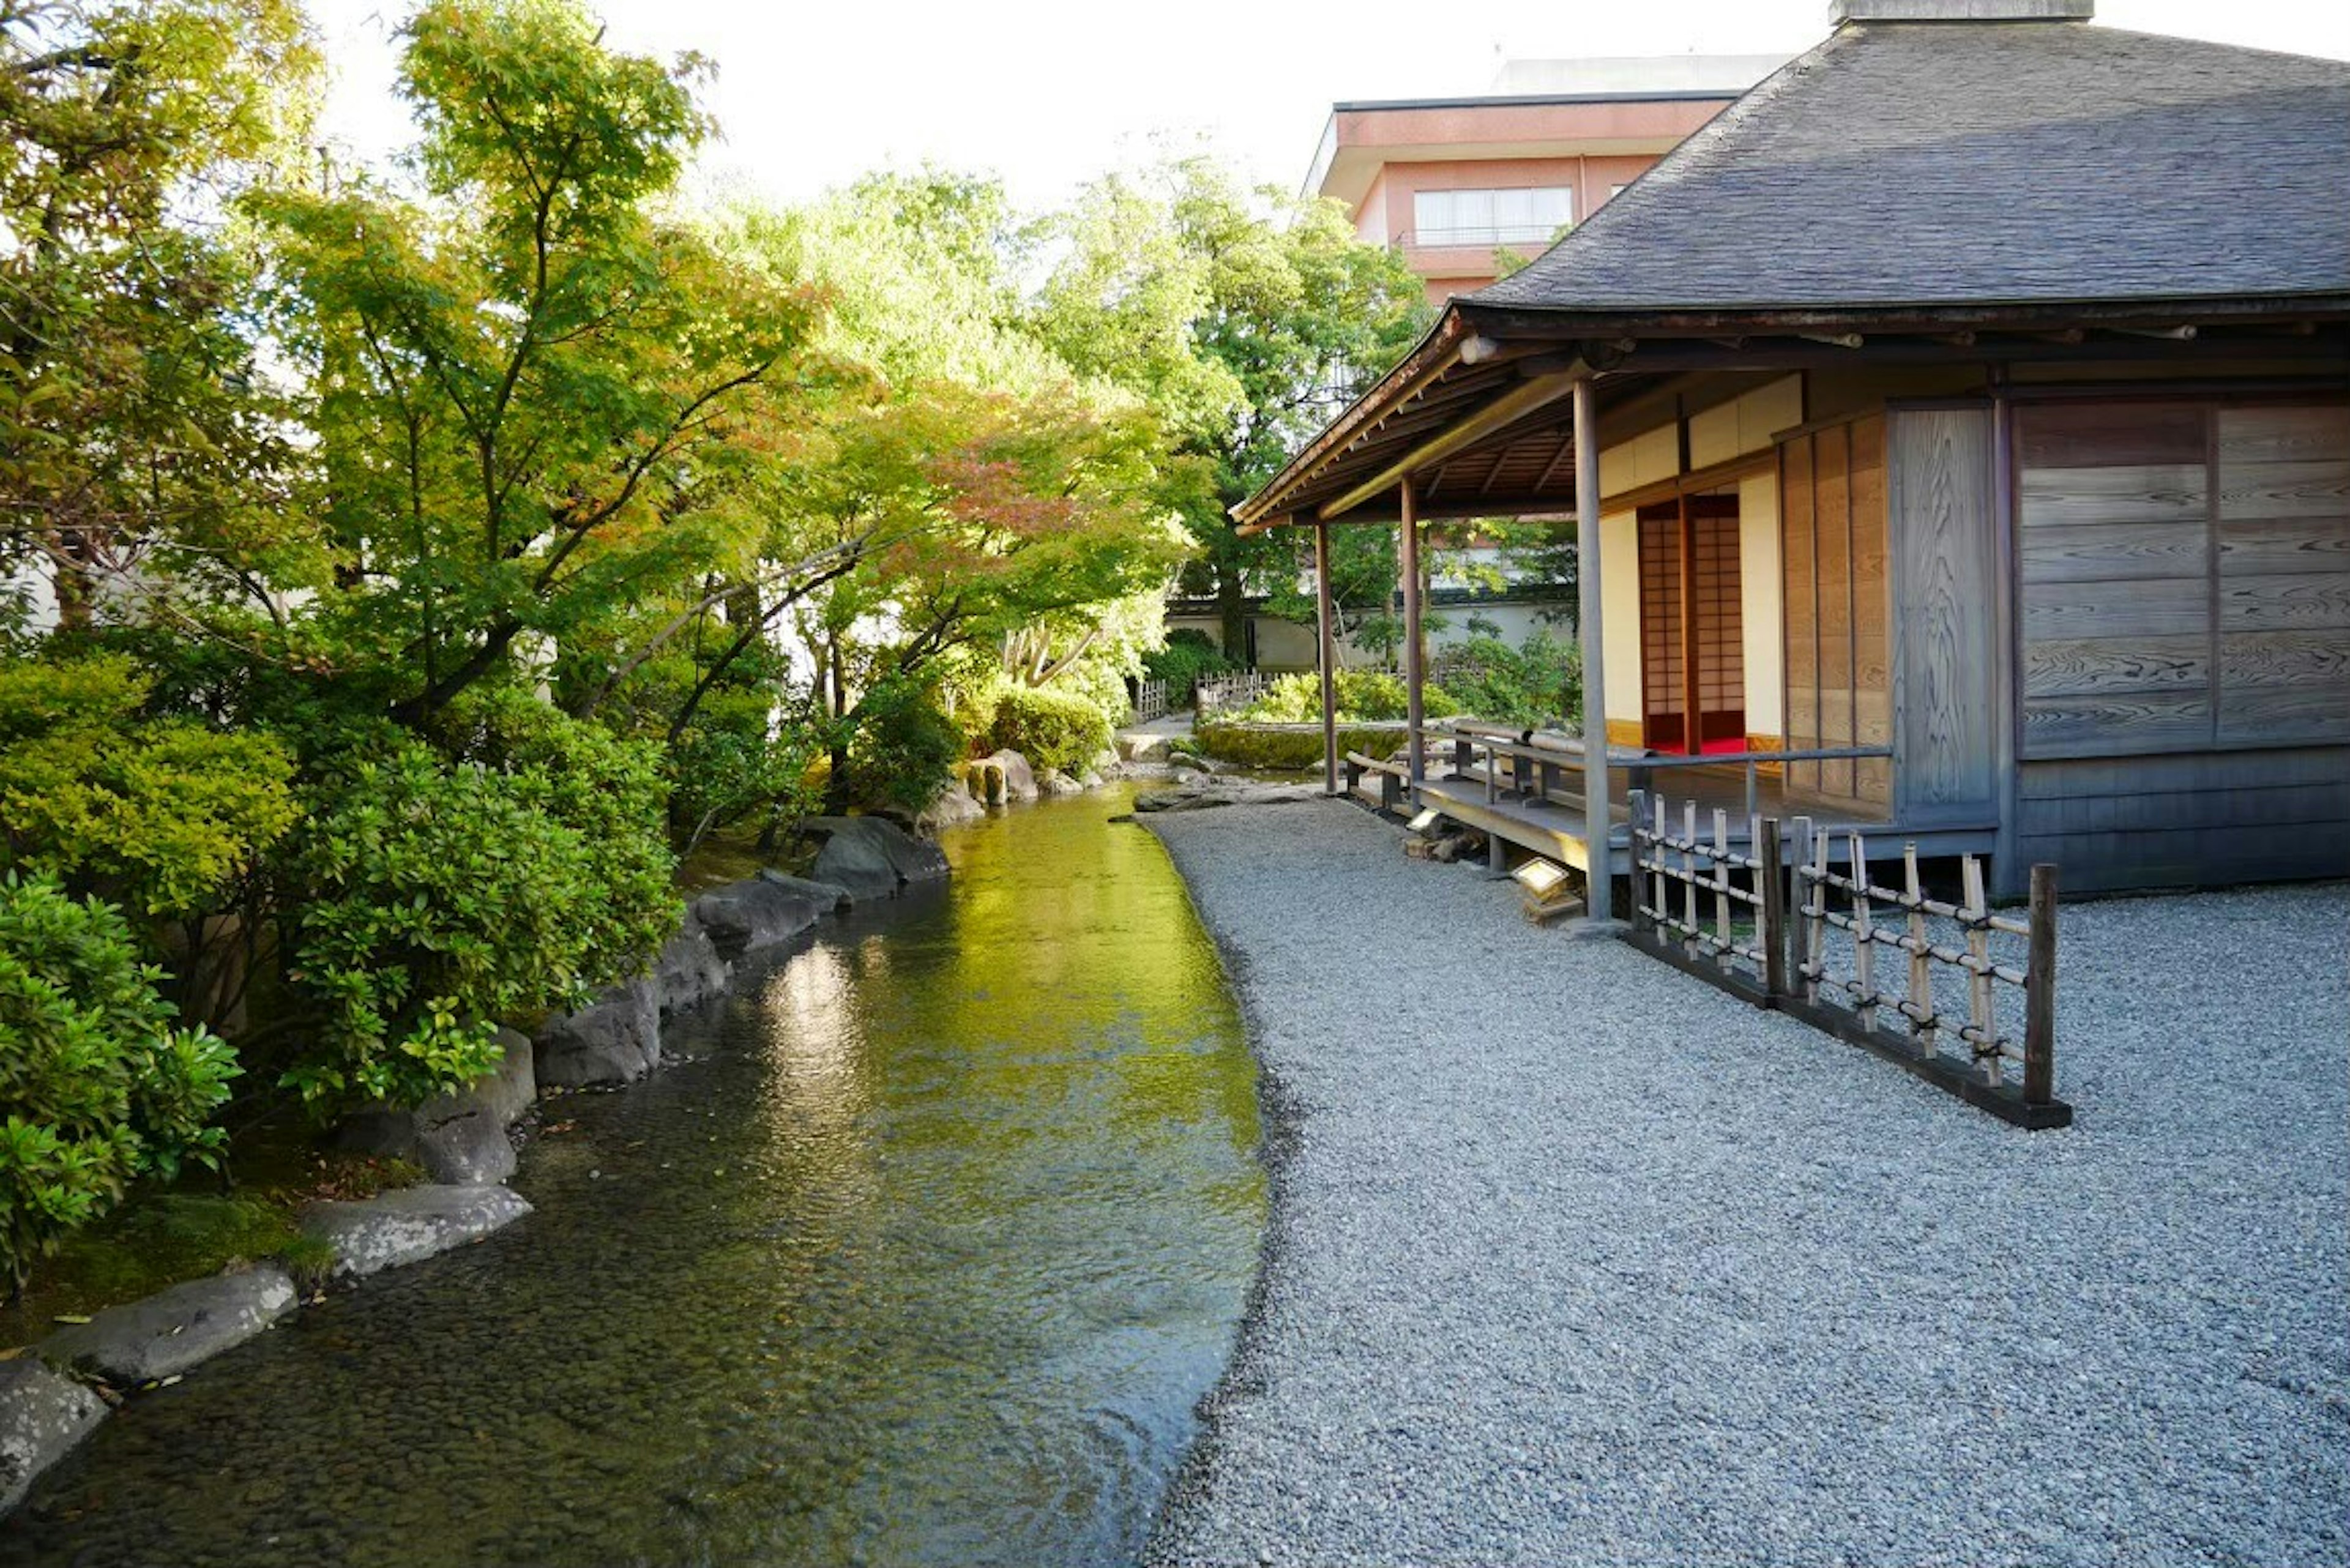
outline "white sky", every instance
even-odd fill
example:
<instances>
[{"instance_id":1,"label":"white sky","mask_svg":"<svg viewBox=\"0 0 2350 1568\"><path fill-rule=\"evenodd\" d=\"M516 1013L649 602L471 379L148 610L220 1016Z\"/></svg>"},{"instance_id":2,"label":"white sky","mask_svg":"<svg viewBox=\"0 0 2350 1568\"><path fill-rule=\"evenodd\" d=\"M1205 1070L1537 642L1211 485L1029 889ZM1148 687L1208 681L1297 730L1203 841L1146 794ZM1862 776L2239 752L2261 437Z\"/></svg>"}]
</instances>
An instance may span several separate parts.
<instances>
[{"instance_id":1,"label":"white sky","mask_svg":"<svg viewBox=\"0 0 2350 1568\"><path fill-rule=\"evenodd\" d=\"M1147 161L1161 139L1185 151L1203 143L1251 177L1294 188L1305 177L1333 100L1458 95L1485 90L1503 58L1675 54L1795 53L1825 35L1827 0L1654 0L1619 6L1532 0L1451 5L1398 0L601 0L611 46L664 55L692 48L716 60L719 76L709 99L724 136L702 159L702 177L794 202L873 169L932 163L1003 175L1018 202L1041 209L1107 168ZM409 140L404 107L393 97L391 34L409 11L404 0L310 0L336 78L328 106L326 134L365 158L382 157ZM2350 6L2340 0L2098 0L2099 24L2350 59Z\"/></svg>"}]
</instances>

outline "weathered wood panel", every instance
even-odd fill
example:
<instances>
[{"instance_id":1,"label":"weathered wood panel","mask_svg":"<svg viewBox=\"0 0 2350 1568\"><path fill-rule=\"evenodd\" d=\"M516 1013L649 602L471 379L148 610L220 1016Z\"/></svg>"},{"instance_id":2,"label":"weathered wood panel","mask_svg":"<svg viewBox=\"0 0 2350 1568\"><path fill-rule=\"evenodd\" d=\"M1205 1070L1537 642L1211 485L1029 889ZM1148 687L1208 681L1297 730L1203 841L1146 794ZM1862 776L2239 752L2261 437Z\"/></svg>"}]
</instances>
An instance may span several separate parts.
<instances>
[{"instance_id":1,"label":"weathered wood panel","mask_svg":"<svg viewBox=\"0 0 2350 1568\"><path fill-rule=\"evenodd\" d=\"M2215 581L2218 742L2226 746L2271 746L2302 741L2350 739L2350 403L2316 406L2221 408L2215 418L2216 471Z\"/></svg>"},{"instance_id":2,"label":"weathered wood panel","mask_svg":"<svg viewBox=\"0 0 2350 1568\"><path fill-rule=\"evenodd\" d=\"M2253 757L2213 751L2025 764L2019 770L2019 798L2026 802L2146 794L2204 793L2225 796L2241 790L2319 785L2343 794L2350 808L2350 749L2336 745L2269 749Z\"/></svg>"},{"instance_id":3,"label":"weathered wood panel","mask_svg":"<svg viewBox=\"0 0 2350 1568\"><path fill-rule=\"evenodd\" d=\"M2208 690L2210 678L2210 639L2201 634L2124 640L2116 639L2048 639L2027 643L2022 653L2022 686L2026 698L2096 695L2179 689Z\"/></svg>"},{"instance_id":4,"label":"weathered wood panel","mask_svg":"<svg viewBox=\"0 0 2350 1568\"><path fill-rule=\"evenodd\" d=\"M2199 574L2193 578L2131 579L2107 583L2038 583L2026 576L2022 588L2022 632L2026 644L2042 639L2134 639L2185 635L2208 635L2211 623L2209 576Z\"/></svg>"},{"instance_id":5,"label":"weathered wood panel","mask_svg":"<svg viewBox=\"0 0 2350 1568\"><path fill-rule=\"evenodd\" d=\"M2224 519L2220 526L2219 544L2221 571L2229 576L2324 574L2350 571L2350 527L2343 520L2350 517L2350 508L2345 508L2343 517L2332 518L2333 527L2315 527L2303 519Z\"/></svg>"},{"instance_id":6,"label":"weathered wood panel","mask_svg":"<svg viewBox=\"0 0 2350 1568\"><path fill-rule=\"evenodd\" d=\"M2117 737L2126 737L2128 744L2148 750L2175 749L2185 745L2209 743L2213 732L2213 706L2205 690L2185 694L2148 691L2033 699L2024 705L2022 716L2022 754L2037 759L2114 754Z\"/></svg>"},{"instance_id":7,"label":"weathered wood panel","mask_svg":"<svg viewBox=\"0 0 2350 1568\"><path fill-rule=\"evenodd\" d=\"M2223 457L2218 515L2225 519L2334 518L2350 512L2350 458L2266 461L2230 462Z\"/></svg>"},{"instance_id":8,"label":"weathered wood panel","mask_svg":"<svg viewBox=\"0 0 2350 1568\"><path fill-rule=\"evenodd\" d=\"M2029 861L2050 860L2061 865L2067 894L2156 888L2224 885L2250 881L2329 878L2350 875L2350 821L2269 827L2168 829L2019 836L2018 854Z\"/></svg>"},{"instance_id":9,"label":"weathered wood panel","mask_svg":"<svg viewBox=\"0 0 2350 1568\"><path fill-rule=\"evenodd\" d=\"M1851 428L1849 480L1853 723L1854 742L1860 745L1887 745L1892 741L1891 665L1885 429L1881 417L1856 421ZM1853 763L1851 789L1857 798L1881 803L1891 799L1892 768L1888 761L1865 760Z\"/></svg>"},{"instance_id":10,"label":"weathered wood panel","mask_svg":"<svg viewBox=\"0 0 2350 1568\"><path fill-rule=\"evenodd\" d=\"M2202 519L2198 518L2154 523L2042 524L2030 527L2019 541L2019 557L2025 579L2041 584L2201 577L2208 572L2209 536Z\"/></svg>"},{"instance_id":11,"label":"weathered wood panel","mask_svg":"<svg viewBox=\"0 0 2350 1568\"><path fill-rule=\"evenodd\" d=\"M2230 691L2246 687L2297 686L2338 687L2350 691L2350 639L2334 632L2270 631L2224 634L2220 640L2221 685Z\"/></svg>"},{"instance_id":12,"label":"weathered wood panel","mask_svg":"<svg viewBox=\"0 0 2350 1568\"><path fill-rule=\"evenodd\" d=\"M2239 406L2220 409L2216 437L2219 461L2229 468L2243 463L2314 460L2339 461L2350 454L2350 404L2338 401L2320 404Z\"/></svg>"},{"instance_id":13,"label":"weathered wood panel","mask_svg":"<svg viewBox=\"0 0 2350 1568\"><path fill-rule=\"evenodd\" d=\"M1815 749L1819 744L1817 626L1812 442L1801 437L1781 447L1781 540L1783 649L1784 683L1783 728L1788 750ZM1816 789L1817 768L1808 764L1791 764L1785 772L1791 787Z\"/></svg>"},{"instance_id":14,"label":"weathered wood panel","mask_svg":"<svg viewBox=\"0 0 2350 1568\"><path fill-rule=\"evenodd\" d=\"M2220 711L2219 737L2223 743L2262 744L2291 741L2326 739L2350 732L2350 683L2226 688Z\"/></svg>"},{"instance_id":15,"label":"weathered wood panel","mask_svg":"<svg viewBox=\"0 0 2350 1568\"><path fill-rule=\"evenodd\" d=\"M1905 813L1996 808L1993 680L1999 668L1989 607L2001 589L1993 544L1991 472L1992 415L1988 408L1898 411L1889 420L1887 441L1892 521L1889 543L1894 599L1901 607L1893 639L1893 722L1900 763L1897 783Z\"/></svg>"},{"instance_id":16,"label":"weathered wood panel","mask_svg":"<svg viewBox=\"0 0 2350 1568\"><path fill-rule=\"evenodd\" d=\"M2017 463L2025 470L2199 463L2204 460L2207 438L2206 417L2201 408L2185 403L2132 402L2074 402L2034 409L2019 431ZM2260 455L2292 455L2283 452Z\"/></svg>"},{"instance_id":17,"label":"weathered wood panel","mask_svg":"<svg viewBox=\"0 0 2350 1568\"><path fill-rule=\"evenodd\" d=\"M2225 791L2170 791L2115 794L2066 795L2047 799L2027 799L2019 803L2019 830L2029 835L2177 828L2277 827L2333 822L2344 805L2340 784L2303 784L2268 788L2249 787Z\"/></svg>"},{"instance_id":18,"label":"weathered wood panel","mask_svg":"<svg viewBox=\"0 0 2350 1568\"><path fill-rule=\"evenodd\" d=\"M2219 625L2221 631L2265 629L2350 629L2350 573L2335 573L2294 578L2278 576L2223 577L2219 593Z\"/></svg>"},{"instance_id":19,"label":"weathered wood panel","mask_svg":"<svg viewBox=\"0 0 2350 1568\"><path fill-rule=\"evenodd\" d=\"M2208 515L2209 492L2207 467L2199 461L2192 463L2148 464L2127 467L2044 469L2024 468L2019 486L2019 517L2026 530L2042 525L2198 521Z\"/></svg>"},{"instance_id":20,"label":"weathered wood panel","mask_svg":"<svg viewBox=\"0 0 2350 1568\"><path fill-rule=\"evenodd\" d=\"M2019 411L2018 562L2020 754L2024 758L2071 758L2210 744L2214 734L2211 414L2199 404L2031 406Z\"/></svg>"}]
</instances>

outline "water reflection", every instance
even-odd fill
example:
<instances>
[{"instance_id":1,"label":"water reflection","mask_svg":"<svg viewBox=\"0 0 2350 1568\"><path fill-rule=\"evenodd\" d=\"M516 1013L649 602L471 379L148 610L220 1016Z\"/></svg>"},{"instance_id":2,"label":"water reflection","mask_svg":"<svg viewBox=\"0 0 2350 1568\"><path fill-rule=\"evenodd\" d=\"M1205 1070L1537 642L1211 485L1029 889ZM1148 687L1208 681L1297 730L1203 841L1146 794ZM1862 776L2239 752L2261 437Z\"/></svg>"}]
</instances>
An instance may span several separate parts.
<instances>
[{"instance_id":1,"label":"water reflection","mask_svg":"<svg viewBox=\"0 0 2350 1568\"><path fill-rule=\"evenodd\" d=\"M1190 1408L1220 1370L1241 1305L1263 1206L1250 1064L1211 950L1156 841L1104 819L1124 803L1100 796L1024 811L951 837L952 891L897 925L843 930L749 986L701 1058L628 1094L565 1102L578 1128L531 1151L520 1184L542 1211L504 1237L314 1310L113 1423L46 1488L0 1553L25 1562L1110 1563L1130 1555L1191 1429Z\"/></svg>"}]
</instances>

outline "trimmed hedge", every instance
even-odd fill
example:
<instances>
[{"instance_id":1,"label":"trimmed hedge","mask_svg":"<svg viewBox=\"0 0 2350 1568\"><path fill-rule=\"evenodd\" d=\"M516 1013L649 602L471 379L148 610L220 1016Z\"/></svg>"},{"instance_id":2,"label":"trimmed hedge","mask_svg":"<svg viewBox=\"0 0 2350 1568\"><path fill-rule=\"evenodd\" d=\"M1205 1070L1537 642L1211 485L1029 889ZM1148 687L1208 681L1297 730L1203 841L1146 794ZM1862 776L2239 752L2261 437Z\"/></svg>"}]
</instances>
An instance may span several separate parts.
<instances>
[{"instance_id":1,"label":"trimmed hedge","mask_svg":"<svg viewBox=\"0 0 2350 1568\"><path fill-rule=\"evenodd\" d=\"M1199 753L1220 761L1263 771L1304 771L1318 768L1323 761L1323 736L1319 725L1297 727L1217 722L1198 726L1194 736ZM1340 724L1337 734L1340 755L1355 751L1383 758L1405 742L1405 732L1401 725L1369 726Z\"/></svg>"},{"instance_id":2,"label":"trimmed hedge","mask_svg":"<svg viewBox=\"0 0 2350 1568\"><path fill-rule=\"evenodd\" d=\"M1112 733L1107 721L1097 708L1084 699L1046 689L1010 688L998 700L986 741L991 750L1013 750L1022 754L1040 774L1050 768L1076 775L1112 744Z\"/></svg>"}]
</instances>

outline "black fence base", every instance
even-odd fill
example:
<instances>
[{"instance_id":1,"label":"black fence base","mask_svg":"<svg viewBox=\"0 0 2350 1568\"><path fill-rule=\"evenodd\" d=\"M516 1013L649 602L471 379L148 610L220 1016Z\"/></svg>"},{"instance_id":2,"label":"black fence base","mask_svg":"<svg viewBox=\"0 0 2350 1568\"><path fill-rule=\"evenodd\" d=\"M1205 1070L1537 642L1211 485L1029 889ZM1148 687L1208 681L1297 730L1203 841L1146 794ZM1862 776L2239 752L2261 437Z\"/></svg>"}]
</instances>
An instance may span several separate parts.
<instances>
[{"instance_id":1,"label":"black fence base","mask_svg":"<svg viewBox=\"0 0 2350 1568\"><path fill-rule=\"evenodd\" d=\"M2011 1124L2033 1131L2069 1127L2074 1118L2073 1107L2058 1098L2037 1104L2026 1102L2017 1085L1988 1085L1957 1060L1939 1054L1929 1056L1907 1035L1863 1027L1856 1015L1846 1010L1789 995L1771 995L1762 983L1737 971L1727 971L1687 953L1679 943L1663 940L1651 930L1635 927L1621 938L1635 948L1758 1008L1782 1012L1838 1039L1886 1059L1923 1080Z\"/></svg>"}]
</instances>

